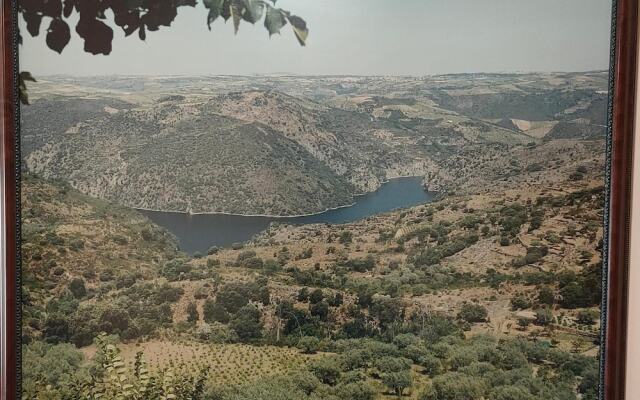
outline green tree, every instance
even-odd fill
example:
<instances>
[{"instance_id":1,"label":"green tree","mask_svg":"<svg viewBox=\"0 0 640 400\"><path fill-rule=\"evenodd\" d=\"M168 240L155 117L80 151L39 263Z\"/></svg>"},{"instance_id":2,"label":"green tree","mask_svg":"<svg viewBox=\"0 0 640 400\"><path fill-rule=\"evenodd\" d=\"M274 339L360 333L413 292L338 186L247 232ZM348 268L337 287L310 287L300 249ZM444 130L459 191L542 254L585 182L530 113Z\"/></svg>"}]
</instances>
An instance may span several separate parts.
<instances>
[{"instance_id":1,"label":"green tree","mask_svg":"<svg viewBox=\"0 0 640 400\"><path fill-rule=\"evenodd\" d=\"M510 386L498 386L492 390L489 396L492 400L536 400L536 397L526 388L522 386L508 385Z\"/></svg>"},{"instance_id":2,"label":"green tree","mask_svg":"<svg viewBox=\"0 0 640 400\"><path fill-rule=\"evenodd\" d=\"M205 322L210 323L217 322L224 323L228 323L230 319L229 315L225 308L221 305L207 298L203 306L203 317Z\"/></svg>"},{"instance_id":3,"label":"green tree","mask_svg":"<svg viewBox=\"0 0 640 400\"><path fill-rule=\"evenodd\" d=\"M248 304L241 308L237 314L231 320L229 325L236 333L241 341L248 341L262 337L263 324L261 320L261 313L255 306Z\"/></svg>"},{"instance_id":4,"label":"green tree","mask_svg":"<svg viewBox=\"0 0 640 400\"><path fill-rule=\"evenodd\" d=\"M337 387L336 393L338 397L342 400L372 400L375 398L376 392L374 388L370 385L365 382L350 382L352 383L343 384Z\"/></svg>"},{"instance_id":5,"label":"green tree","mask_svg":"<svg viewBox=\"0 0 640 400\"><path fill-rule=\"evenodd\" d=\"M570 309L589 306L592 301L591 295L580 283L576 282L571 282L565 286L560 289L560 295L562 296L561 305L566 308L570 308Z\"/></svg>"},{"instance_id":6,"label":"green tree","mask_svg":"<svg viewBox=\"0 0 640 400\"><path fill-rule=\"evenodd\" d=\"M196 304L194 302L190 302L187 307L187 322L192 323L197 323L199 319L199 315Z\"/></svg>"},{"instance_id":7,"label":"green tree","mask_svg":"<svg viewBox=\"0 0 640 400\"><path fill-rule=\"evenodd\" d=\"M324 357L313 361L309 364L309 370L323 383L332 386L336 384L341 374L341 370L338 359L334 357Z\"/></svg>"},{"instance_id":8,"label":"green tree","mask_svg":"<svg viewBox=\"0 0 640 400\"><path fill-rule=\"evenodd\" d=\"M310 314L313 316L317 317L322 321L326 321L327 318L329 314L329 306L327 302L325 301L321 301L320 303L314 304L310 307Z\"/></svg>"},{"instance_id":9,"label":"green tree","mask_svg":"<svg viewBox=\"0 0 640 400\"><path fill-rule=\"evenodd\" d=\"M407 370L408 371L403 371L387 373L382 376L382 380L384 384L392 390L398 397L402 397L404 390L411 387L413 382L412 379L411 372Z\"/></svg>"},{"instance_id":10,"label":"green tree","mask_svg":"<svg viewBox=\"0 0 640 400\"><path fill-rule=\"evenodd\" d=\"M383 328L387 328L396 322L404 320L405 307L401 299L395 298L391 298L387 296L375 296L370 307L371 315L375 317L379 322L380 326Z\"/></svg>"},{"instance_id":11,"label":"green tree","mask_svg":"<svg viewBox=\"0 0 640 400\"><path fill-rule=\"evenodd\" d=\"M539 303L544 305L548 305L550 306L554 304L555 302L555 294L553 290L553 289L548 286L542 286L539 291L538 294L537 298Z\"/></svg>"},{"instance_id":12,"label":"green tree","mask_svg":"<svg viewBox=\"0 0 640 400\"><path fill-rule=\"evenodd\" d=\"M379 372L382 373L398 372L410 369L411 365L410 360L404 358L388 356L376 358L374 365Z\"/></svg>"},{"instance_id":13,"label":"green tree","mask_svg":"<svg viewBox=\"0 0 640 400\"><path fill-rule=\"evenodd\" d=\"M482 322L486 321L488 314L487 309L483 306L478 304L470 303L465 303L458 314L458 318L471 323Z\"/></svg>"},{"instance_id":14,"label":"green tree","mask_svg":"<svg viewBox=\"0 0 640 400\"><path fill-rule=\"evenodd\" d=\"M216 302L225 308L228 312L233 314L237 313L240 309L248 304L249 300L246 295L238 291L233 287L224 285L219 292L216 297Z\"/></svg>"},{"instance_id":15,"label":"green tree","mask_svg":"<svg viewBox=\"0 0 640 400\"><path fill-rule=\"evenodd\" d=\"M303 350L304 354L312 354L316 353L319 347L320 342L318 338L311 336L305 336L300 338L298 342L298 347Z\"/></svg>"},{"instance_id":16,"label":"green tree","mask_svg":"<svg viewBox=\"0 0 640 400\"><path fill-rule=\"evenodd\" d=\"M432 381L432 389L420 396L418 400L474 400L483 398L486 391L486 386L483 380L475 377L471 377L461 373L455 372L451 372L446 374L435 377Z\"/></svg>"}]
</instances>

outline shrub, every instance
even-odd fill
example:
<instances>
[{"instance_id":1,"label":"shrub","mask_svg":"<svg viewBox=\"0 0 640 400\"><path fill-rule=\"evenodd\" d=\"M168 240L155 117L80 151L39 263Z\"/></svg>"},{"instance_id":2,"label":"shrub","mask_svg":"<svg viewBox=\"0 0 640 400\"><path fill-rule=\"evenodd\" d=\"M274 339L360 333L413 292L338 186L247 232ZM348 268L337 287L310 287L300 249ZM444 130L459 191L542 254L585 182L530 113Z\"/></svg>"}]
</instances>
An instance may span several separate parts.
<instances>
[{"instance_id":1,"label":"shrub","mask_svg":"<svg viewBox=\"0 0 640 400\"><path fill-rule=\"evenodd\" d=\"M594 325L598 317L598 313L596 311L590 310L584 310L579 312L576 319L579 324L586 325Z\"/></svg>"},{"instance_id":2,"label":"shrub","mask_svg":"<svg viewBox=\"0 0 640 400\"><path fill-rule=\"evenodd\" d=\"M80 278L75 278L69 283L68 288L71 293L72 293L75 298L82 298L86 296L86 289L84 281Z\"/></svg>"},{"instance_id":3,"label":"shrub","mask_svg":"<svg viewBox=\"0 0 640 400\"><path fill-rule=\"evenodd\" d=\"M243 267L251 269L261 269L264 267L264 263L262 259L258 257L254 257L244 261L242 265Z\"/></svg>"},{"instance_id":4,"label":"shrub","mask_svg":"<svg viewBox=\"0 0 640 400\"><path fill-rule=\"evenodd\" d=\"M431 354L427 354L419 357L418 364L424 367L424 372L431 377L433 377L441 373L443 369L442 362L435 355Z\"/></svg>"},{"instance_id":5,"label":"shrub","mask_svg":"<svg viewBox=\"0 0 640 400\"><path fill-rule=\"evenodd\" d=\"M329 302L328 300L330 306L334 307L338 307L342 305L344 300L343 299L343 294L340 292L336 292L331 298L330 296Z\"/></svg>"},{"instance_id":6,"label":"shrub","mask_svg":"<svg viewBox=\"0 0 640 400\"><path fill-rule=\"evenodd\" d=\"M537 325L546 326L552 323L553 319L553 315L550 309L544 308L546 309L540 309L536 311L536 315L535 322Z\"/></svg>"},{"instance_id":7,"label":"shrub","mask_svg":"<svg viewBox=\"0 0 640 400\"><path fill-rule=\"evenodd\" d=\"M315 290L311 292L308 299L311 304L315 304L320 302L325 299L324 298L324 294L322 290L320 289L315 289Z\"/></svg>"},{"instance_id":8,"label":"shrub","mask_svg":"<svg viewBox=\"0 0 640 400\"><path fill-rule=\"evenodd\" d=\"M569 179L572 181L579 181L584 179L584 174L581 173L576 171L577 172L574 172L569 175Z\"/></svg>"},{"instance_id":9,"label":"shrub","mask_svg":"<svg viewBox=\"0 0 640 400\"><path fill-rule=\"evenodd\" d=\"M490 392L489 397L493 400L536 400L536 398L527 388L522 386L509 385L507 386L499 386L495 388Z\"/></svg>"},{"instance_id":10,"label":"shrub","mask_svg":"<svg viewBox=\"0 0 640 400\"><path fill-rule=\"evenodd\" d=\"M261 338L263 325L261 319L261 313L255 306L248 304L241 308L235 316L231 320L229 325L235 332L241 341L249 341L253 339Z\"/></svg>"},{"instance_id":11,"label":"shrub","mask_svg":"<svg viewBox=\"0 0 640 400\"><path fill-rule=\"evenodd\" d=\"M352 242L353 238L353 236L352 232L348 231L342 231L339 237L339 243L343 244L347 244Z\"/></svg>"},{"instance_id":12,"label":"shrub","mask_svg":"<svg viewBox=\"0 0 640 400\"><path fill-rule=\"evenodd\" d=\"M342 400L373 400L376 395L376 390L370 385L365 382L352 382L345 384L339 385L336 389L336 393L338 397Z\"/></svg>"},{"instance_id":13,"label":"shrub","mask_svg":"<svg viewBox=\"0 0 640 400\"><path fill-rule=\"evenodd\" d=\"M321 301L321 302L314 304L311 305L310 310L310 314L315 317L318 317L321 321L325 321L327 319L329 312L329 306L327 302L325 301Z\"/></svg>"},{"instance_id":14,"label":"shrub","mask_svg":"<svg viewBox=\"0 0 640 400\"><path fill-rule=\"evenodd\" d=\"M318 338L310 336L305 336L300 338L298 342L298 347L306 354L315 354L319 347L320 342Z\"/></svg>"},{"instance_id":15,"label":"shrub","mask_svg":"<svg viewBox=\"0 0 640 400\"><path fill-rule=\"evenodd\" d=\"M548 250L547 246L535 247L536 246L527 248L527 254L523 257L516 259L512 261L512 265L516 267L521 267L527 265L535 264L548 254Z\"/></svg>"},{"instance_id":16,"label":"shrub","mask_svg":"<svg viewBox=\"0 0 640 400\"><path fill-rule=\"evenodd\" d=\"M128 239L125 236L117 234L114 234L111 238L115 243L121 245L125 245L128 243Z\"/></svg>"},{"instance_id":17,"label":"shrub","mask_svg":"<svg viewBox=\"0 0 640 400\"><path fill-rule=\"evenodd\" d=\"M249 298L247 297L247 293L243 293L242 288L240 288L235 285L226 285L221 288L216 297L217 303L224 307L227 311L233 314L237 313L240 309L249 303Z\"/></svg>"},{"instance_id":18,"label":"shrub","mask_svg":"<svg viewBox=\"0 0 640 400\"><path fill-rule=\"evenodd\" d=\"M313 254L313 250L312 248L308 248L304 250L300 253L300 254L296 256L296 260L300 260L307 259L311 258Z\"/></svg>"},{"instance_id":19,"label":"shrub","mask_svg":"<svg viewBox=\"0 0 640 400\"><path fill-rule=\"evenodd\" d=\"M69 244L69 248L73 251L79 251L83 249L84 249L84 244L85 246L84 240L80 239L74 239L76 240L72 240Z\"/></svg>"},{"instance_id":20,"label":"shrub","mask_svg":"<svg viewBox=\"0 0 640 400\"><path fill-rule=\"evenodd\" d=\"M309 301L309 289L305 287L304 287L298 291L297 300L301 302L305 302Z\"/></svg>"},{"instance_id":21,"label":"shrub","mask_svg":"<svg viewBox=\"0 0 640 400\"><path fill-rule=\"evenodd\" d=\"M332 386L336 384L341 374L341 370L339 365L339 361L334 357L324 357L317 360L312 361L309 366L309 370L323 383Z\"/></svg>"},{"instance_id":22,"label":"shrub","mask_svg":"<svg viewBox=\"0 0 640 400\"><path fill-rule=\"evenodd\" d=\"M169 281L175 281L184 278L191 270L191 266L183 259L174 259L165 263L160 272L162 276L166 277Z\"/></svg>"},{"instance_id":23,"label":"shrub","mask_svg":"<svg viewBox=\"0 0 640 400\"><path fill-rule=\"evenodd\" d=\"M374 364L375 368L381 373L386 373L397 372L407 370L411 368L411 361L405 358L388 356L386 356L379 358L375 359Z\"/></svg>"},{"instance_id":24,"label":"shrub","mask_svg":"<svg viewBox=\"0 0 640 400\"><path fill-rule=\"evenodd\" d=\"M555 295L553 290L548 286L542 286L539 291L537 298L540 304L549 305L549 306L554 304L555 302Z\"/></svg>"},{"instance_id":25,"label":"shrub","mask_svg":"<svg viewBox=\"0 0 640 400\"><path fill-rule=\"evenodd\" d=\"M210 323L216 322L225 323L229 323L230 317L225 308L221 304L216 303L209 299L207 299L203 306L203 317L205 322Z\"/></svg>"},{"instance_id":26,"label":"shrub","mask_svg":"<svg viewBox=\"0 0 640 400\"><path fill-rule=\"evenodd\" d=\"M276 260L270 259L266 261L265 260L263 267L263 273L266 275L272 275L277 273L281 271L282 267Z\"/></svg>"},{"instance_id":27,"label":"shrub","mask_svg":"<svg viewBox=\"0 0 640 400\"><path fill-rule=\"evenodd\" d=\"M529 301L525 296L521 295L515 295L511 300L511 306L512 310L523 310L528 308L531 307L531 303Z\"/></svg>"},{"instance_id":28,"label":"shrub","mask_svg":"<svg viewBox=\"0 0 640 400\"><path fill-rule=\"evenodd\" d=\"M478 361L478 355L471 349L463 347L459 348L456 348L453 350L448 362L450 364L451 370L455 371L468 366L473 363Z\"/></svg>"},{"instance_id":29,"label":"shrub","mask_svg":"<svg viewBox=\"0 0 640 400\"><path fill-rule=\"evenodd\" d=\"M199 319L199 315L196 304L192 302L188 304L187 309L187 322L192 323L196 323Z\"/></svg>"},{"instance_id":30,"label":"shrub","mask_svg":"<svg viewBox=\"0 0 640 400\"><path fill-rule=\"evenodd\" d=\"M570 309L590 306L592 302L592 295L584 286L577 282L571 282L565 286L560 288L560 295L562 296L561 305L566 308L570 308Z\"/></svg>"},{"instance_id":31,"label":"shrub","mask_svg":"<svg viewBox=\"0 0 640 400\"><path fill-rule=\"evenodd\" d=\"M365 349L353 349L346 352L342 354L342 365L344 366L345 370L350 371L358 369L367 367L372 357L371 352Z\"/></svg>"},{"instance_id":32,"label":"shrub","mask_svg":"<svg viewBox=\"0 0 640 400\"><path fill-rule=\"evenodd\" d=\"M522 330L526 330L529 325L530 325L531 321L527 318L521 317L523 318L518 318L517 323L520 328L522 328Z\"/></svg>"},{"instance_id":33,"label":"shrub","mask_svg":"<svg viewBox=\"0 0 640 400\"><path fill-rule=\"evenodd\" d=\"M479 399L483 398L486 391L485 381L456 372L451 372L435 377L432 382L432 388L419 396L419 400L444 400Z\"/></svg>"},{"instance_id":34,"label":"shrub","mask_svg":"<svg viewBox=\"0 0 640 400\"><path fill-rule=\"evenodd\" d=\"M25 392L31 389L39 389L29 387L42 379L41 384L57 387L63 386L71 383L71 378L78 371L83 360L83 355L72 344L64 343L65 344L52 345L41 342L33 342L23 347L22 358L22 367L23 381Z\"/></svg>"},{"instance_id":35,"label":"shrub","mask_svg":"<svg viewBox=\"0 0 640 400\"><path fill-rule=\"evenodd\" d=\"M461 311L458 314L458 318L471 323L482 322L486 321L488 314L487 310L485 307L478 304L470 303L465 303L462 307Z\"/></svg>"}]
</instances>

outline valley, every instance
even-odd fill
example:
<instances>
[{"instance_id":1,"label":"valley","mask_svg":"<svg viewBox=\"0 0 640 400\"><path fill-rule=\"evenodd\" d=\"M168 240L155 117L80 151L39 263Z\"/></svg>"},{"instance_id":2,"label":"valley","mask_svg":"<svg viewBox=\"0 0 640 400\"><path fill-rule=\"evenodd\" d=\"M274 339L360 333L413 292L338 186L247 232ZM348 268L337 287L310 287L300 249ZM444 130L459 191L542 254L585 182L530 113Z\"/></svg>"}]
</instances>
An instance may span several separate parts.
<instances>
[{"instance_id":1,"label":"valley","mask_svg":"<svg viewBox=\"0 0 640 400\"><path fill-rule=\"evenodd\" d=\"M169 386L176 397L224 400L374 400L397 398L421 400L496 399L596 400L597 396L602 260L607 76L605 72L542 74L472 74L423 77L275 76L44 78L30 88L33 105L23 109L23 326L26 398L62 398L76 391L117 393L109 378L165 393ZM48 125L36 123L47 114Z\"/></svg>"}]
</instances>

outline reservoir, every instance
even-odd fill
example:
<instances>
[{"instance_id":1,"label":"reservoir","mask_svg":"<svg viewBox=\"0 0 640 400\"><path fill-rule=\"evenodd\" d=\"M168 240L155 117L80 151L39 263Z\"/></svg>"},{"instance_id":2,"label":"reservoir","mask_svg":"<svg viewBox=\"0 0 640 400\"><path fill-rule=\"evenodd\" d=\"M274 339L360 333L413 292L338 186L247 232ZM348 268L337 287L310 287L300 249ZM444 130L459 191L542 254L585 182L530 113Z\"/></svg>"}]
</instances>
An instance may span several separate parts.
<instances>
[{"instance_id":1,"label":"reservoir","mask_svg":"<svg viewBox=\"0 0 640 400\"><path fill-rule=\"evenodd\" d=\"M410 207L431 202L436 194L424 191L421 177L394 178L381 186L377 191L355 197L355 205L306 216L294 217L269 217L214 214L205 214L193 215L182 213L163 212L142 210L140 211L155 223L167 229L177 237L182 250L191 254L197 251L203 254L212 246L227 247L234 243L250 240L253 236L265 230L274 222L297 225L322 223L337 224L352 222L374 215L398 209Z\"/></svg>"}]
</instances>

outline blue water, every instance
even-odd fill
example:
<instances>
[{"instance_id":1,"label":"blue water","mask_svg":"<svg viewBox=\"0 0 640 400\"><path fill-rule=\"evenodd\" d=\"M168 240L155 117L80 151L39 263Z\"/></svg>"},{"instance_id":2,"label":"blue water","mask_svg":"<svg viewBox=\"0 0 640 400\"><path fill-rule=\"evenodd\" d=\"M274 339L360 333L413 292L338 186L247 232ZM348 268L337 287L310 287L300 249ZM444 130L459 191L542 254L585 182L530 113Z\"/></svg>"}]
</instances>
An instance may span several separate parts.
<instances>
[{"instance_id":1,"label":"blue water","mask_svg":"<svg viewBox=\"0 0 640 400\"><path fill-rule=\"evenodd\" d=\"M146 211L140 211L157 224L167 229L177 237L182 250L189 253L200 252L204 254L212 246L227 247L234 243L250 240L253 236L267 229L272 222L276 222L296 225L320 223L338 224L356 221L374 215L397 209L410 207L431 202L435 194L424 191L421 177L396 178L382 185L377 191L356 197L354 206L342 208L308 216L296 217L260 217L213 214L203 215L192 215L181 213Z\"/></svg>"}]
</instances>

